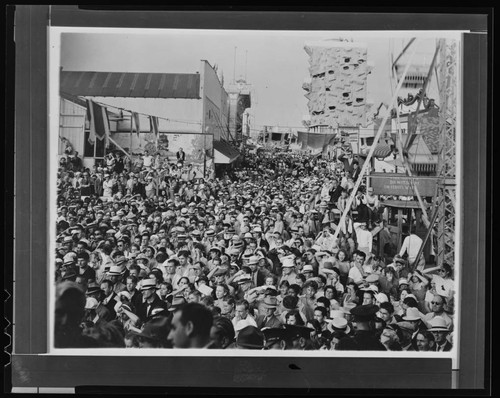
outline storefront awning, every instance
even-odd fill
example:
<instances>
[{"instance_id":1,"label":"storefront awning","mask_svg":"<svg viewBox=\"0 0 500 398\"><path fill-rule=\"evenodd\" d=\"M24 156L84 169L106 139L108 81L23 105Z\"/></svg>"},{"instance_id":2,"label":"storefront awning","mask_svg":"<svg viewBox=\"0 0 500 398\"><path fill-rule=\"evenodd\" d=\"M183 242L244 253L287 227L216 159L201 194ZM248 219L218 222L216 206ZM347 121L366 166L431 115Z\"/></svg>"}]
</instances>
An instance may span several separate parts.
<instances>
[{"instance_id":1,"label":"storefront awning","mask_svg":"<svg viewBox=\"0 0 500 398\"><path fill-rule=\"evenodd\" d=\"M372 156L378 159L383 159L387 157L391 152L391 148L390 145L386 144L378 144L375 149Z\"/></svg>"},{"instance_id":2,"label":"storefront awning","mask_svg":"<svg viewBox=\"0 0 500 398\"><path fill-rule=\"evenodd\" d=\"M131 73L109 72L79 71L62 71L60 75L60 92L76 96L86 96L148 98L173 98L196 99L200 98L200 75L196 73Z\"/></svg>"},{"instance_id":3,"label":"storefront awning","mask_svg":"<svg viewBox=\"0 0 500 398\"><path fill-rule=\"evenodd\" d=\"M239 151L229 144L223 141L213 141L214 155L214 160L215 164L229 164L235 161L239 157L240 153Z\"/></svg>"}]
</instances>

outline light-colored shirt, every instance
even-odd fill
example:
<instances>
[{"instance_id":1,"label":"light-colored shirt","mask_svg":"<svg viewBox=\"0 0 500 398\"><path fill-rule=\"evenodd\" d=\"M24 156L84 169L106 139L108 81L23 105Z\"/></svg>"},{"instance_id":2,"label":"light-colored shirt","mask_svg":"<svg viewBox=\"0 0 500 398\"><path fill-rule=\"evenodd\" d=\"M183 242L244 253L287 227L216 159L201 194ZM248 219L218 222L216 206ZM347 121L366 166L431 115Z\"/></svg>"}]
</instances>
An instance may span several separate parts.
<instances>
[{"instance_id":1,"label":"light-colored shirt","mask_svg":"<svg viewBox=\"0 0 500 398\"><path fill-rule=\"evenodd\" d=\"M356 235L358 246L358 247L361 251L362 248L367 248L370 253L372 250L373 237L371 233L372 232L359 228L357 229L356 230Z\"/></svg>"},{"instance_id":2,"label":"light-colored shirt","mask_svg":"<svg viewBox=\"0 0 500 398\"><path fill-rule=\"evenodd\" d=\"M348 277L354 281L354 283L358 284L362 282L363 280L363 276L362 274L357 267L354 266L349 270Z\"/></svg>"},{"instance_id":3,"label":"light-colored shirt","mask_svg":"<svg viewBox=\"0 0 500 398\"><path fill-rule=\"evenodd\" d=\"M402 256L406 251L408 254L408 262L413 263L416 258L421 247L424 241L419 237L417 235L411 234L404 239L399 255Z\"/></svg>"}]
</instances>

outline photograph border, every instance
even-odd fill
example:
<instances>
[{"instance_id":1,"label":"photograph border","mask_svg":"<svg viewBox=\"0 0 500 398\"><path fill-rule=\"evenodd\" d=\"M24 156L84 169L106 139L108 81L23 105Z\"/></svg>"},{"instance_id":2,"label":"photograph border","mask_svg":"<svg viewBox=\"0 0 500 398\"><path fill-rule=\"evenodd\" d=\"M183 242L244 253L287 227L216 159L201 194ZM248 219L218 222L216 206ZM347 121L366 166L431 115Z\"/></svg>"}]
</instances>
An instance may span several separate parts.
<instances>
[{"instance_id":1,"label":"photograph border","mask_svg":"<svg viewBox=\"0 0 500 398\"><path fill-rule=\"evenodd\" d=\"M464 185L463 200L467 205L463 210L462 243L478 242L476 250L464 250L461 271L460 369L452 372L451 359L417 358L341 358L299 357L291 363L290 358L208 357L91 357L42 355L48 353L47 324L48 319L46 273L43 261L47 256L49 230L47 210L48 206L47 155L40 148L48 149L47 78L47 26L137 27L162 28L285 29L353 30L353 18L361 18L364 31L370 28L400 30L418 29L487 31L489 20L487 13L472 16L451 14L415 15L409 28L406 14L384 14L370 15L342 13L282 13L274 16L256 12L213 12L208 19L203 12L157 11L98 11L82 10L75 6L17 6L16 11L16 89L15 178L14 251L14 267L15 295L14 300L13 385L21 387L73 387L81 385L150 385L170 387L246 387L343 388L483 388L486 382L485 367L489 352L485 350L486 312L486 212L488 199L485 193L487 177L487 111L488 105L486 72L488 65L487 36L483 34L465 35L463 76L475 76L463 79L463 109L469 109L463 120L463 146L471 156L463 156ZM138 377L132 380L126 376L130 373ZM122 363L125 358L127 362L125 371ZM197 370L199 377L191 377Z\"/></svg>"}]
</instances>

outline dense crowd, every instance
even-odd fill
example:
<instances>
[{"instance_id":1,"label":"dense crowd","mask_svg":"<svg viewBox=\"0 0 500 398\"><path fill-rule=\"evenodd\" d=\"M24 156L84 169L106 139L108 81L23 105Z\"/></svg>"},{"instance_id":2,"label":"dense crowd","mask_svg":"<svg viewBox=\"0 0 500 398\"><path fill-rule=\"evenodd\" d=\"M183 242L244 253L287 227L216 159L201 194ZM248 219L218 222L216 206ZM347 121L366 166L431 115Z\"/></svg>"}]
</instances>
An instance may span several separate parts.
<instances>
[{"instance_id":1,"label":"dense crowd","mask_svg":"<svg viewBox=\"0 0 500 398\"><path fill-rule=\"evenodd\" d=\"M246 349L448 351L452 348L454 301L453 267L447 264L430 269L415 261L416 253L412 226L400 252L392 247L384 216L383 198L376 197L371 188L362 185L344 222L338 223L361 168L353 153L346 149L332 160L303 154L247 153L238 166L218 178L197 176L182 154L175 160L146 153L140 162L132 162L125 156L111 154L91 170L84 167L78 156L62 156L58 172L57 231L55 275L56 291L55 347L197 348Z\"/></svg>"}]
</instances>

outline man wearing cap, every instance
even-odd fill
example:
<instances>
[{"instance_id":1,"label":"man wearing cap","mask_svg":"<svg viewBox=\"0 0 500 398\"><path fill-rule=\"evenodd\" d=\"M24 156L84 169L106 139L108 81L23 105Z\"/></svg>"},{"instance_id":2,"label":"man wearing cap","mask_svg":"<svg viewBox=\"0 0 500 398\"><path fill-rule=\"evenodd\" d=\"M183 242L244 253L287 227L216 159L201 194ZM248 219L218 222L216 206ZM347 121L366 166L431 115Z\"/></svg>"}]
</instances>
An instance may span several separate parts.
<instances>
[{"instance_id":1,"label":"man wearing cap","mask_svg":"<svg viewBox=\"0 0 500 398\"><path fill-rule=\"evenodd\" d=\"M297 275L295 271L295 258L294 254L289 256L283 257L280 259L282 264L281 267L282 274L278 282L278 286L280 286L283 281L287 281L290 285L294 283L295 283L296 277Z\"/></svg>"},{"instance_id":2,"label":"man wearing cap","mask_svg":"<svg viewBox=\"0 0 500 398\"><path fill-rule=\"evenodd\" d=\"M452 347L452 343L448 340L448 336L450 332L449 328L447 327L446 320L439 316L434 317L429 323L431 327L427 330L434 336L435 342L434 351L440 352L444 352L451 351Z\"/></svg>"},{"instance_id":3,"label":"man wearing cap","mask_svg":"<svg viewBox=\"0 0 500 398\"><path fill-rule=\"evenodd\" d=\"M264 328L276 328L281 327L282 323L275 314L276 310L278 307L278 302L276 297L268 295L264 299L262 303L262 307L264 308L265 313L257 316L256 319L257 327L262 330Z\"/></svg>"},{"instance_id":4,"label":"man wearing cap","mask_svg":"<svg viewBox=\"0 0 500 398\"><path fill-rule=\"evenodd\" d=\"M379 307L375 305L360 305L349 310L354 317L355 332L353 336L345 339L340 340L337 349L340 350L363 350L386 351L385 347L379 340L374 329L372 328L372 324L379 309Z\"/></svg>"},{"instance_id":5,"label":"man wearing cap","mask_svg":"<svg viewBox=\"0 0 500 398\"><path fill-rule=\"evenodd\" d=\"M315 330L305 326L284 324L285 332L282 345L284 350L312 350L313 346L311 338L311 334Z\"/></svg>"},{"instance_id":6,"label":"man wearing cap","mask_svg":"<svg viewBox=\"0 0 500 398\"><path fill-rule=\"evenodd\" d=\"M252 325L248 325L238 330L235 343L234 348L239 349L245 349L260 350L264 348L264 334L256 327Z\"/></svg>"},{"instance_id":7,"label":"man wearing cap","mask_svg":"<svg viewBox=\"0 0 500 398\"><path fill-rule=\"evenodd\" d=\"M112 281L105 279L100 283L100 287L103 292L104 298L101 303L110 312L112 320L116 317L115 306L117 304L116 295L113 289L114 285Z\"/></svg>"},{"instance_id":8,"label":"man wearing cap","mask_svg":"<svg viewBox=\"0 0 500 398\"><path fill-rule=\"evenodd\" d=\"M431 307L432 311L424 315L423 322L428 326L426 327L431 327L431 320L438 316L444 319L447 327L450 331L453 330L453 319L445 312L446 298L438 294L434 294L434 295L431 301Z\"/></svg>"},{"instance_id":9,"label":"man wearing cap","mask_svg":"<svg viewBox=\"0 0 500 398\"><path fill-rule=\"evenodd\" d=\"M114 285L113 290L116 294L126 290L126 284L122 283L122 279L126 271L123 260L119 259L120 263L116 263L115 265L111 266L109 270L106 274L108 279L112 281Z\"/></svg>"},{"instance_id":10,"label":"man wearing cap","mask_svg":"<svg viewBox=\"0 0 500 398\"><path fill-rule=\"evenodd\" d=\"M253 255L248 260L247 266L249 267L252 273L251 274L252 282L255 287L264 285L266 277L270 275L270 272L262 266L259 266L260 261L260 257Z\"/></svg>"},{"instance_id":11,"label":"man wearing cap","mask_svg":"<svg viewBox=\"0 0 500 398\"><path fill-rule=\"evenodd\" d=\"M159 296L156 292L157 288L156 285L156 281L153 279L144 279L142 283L140 288L142 296L142 303L138 307L136 313L142 322L146 322L159 314L165 314L168 308L167 303L161 300Z\"/></svg>"}]
</instances>

